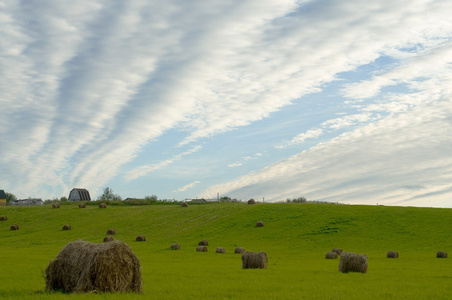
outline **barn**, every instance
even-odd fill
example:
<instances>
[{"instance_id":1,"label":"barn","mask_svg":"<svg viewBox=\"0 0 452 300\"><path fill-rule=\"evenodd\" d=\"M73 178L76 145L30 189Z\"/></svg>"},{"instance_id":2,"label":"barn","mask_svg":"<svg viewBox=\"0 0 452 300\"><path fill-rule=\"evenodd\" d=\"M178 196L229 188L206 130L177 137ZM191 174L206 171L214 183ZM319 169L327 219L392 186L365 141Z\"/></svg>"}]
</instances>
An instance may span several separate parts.
<instances>
[{"instance_id":1,"label":"barn","mask_svg":"<svg viewBox=\"0 0 452 300\"><path fill-rule=\"evenodd\" d=\"M73 188L70 192L68 199L68 201L91 201L90 195L88 190L80 188Z\"/></svg>"},{"instance_id":2,"label":"barn","mask_svg":"<svg viewBox=\"0 0 452 300\"><path fill-rule=\"evenodd\" d=\"M6 206L6 199L7 197L5 192L3 191L5 190L0 190L0 206Z\"/></svg>"}]
</instances>

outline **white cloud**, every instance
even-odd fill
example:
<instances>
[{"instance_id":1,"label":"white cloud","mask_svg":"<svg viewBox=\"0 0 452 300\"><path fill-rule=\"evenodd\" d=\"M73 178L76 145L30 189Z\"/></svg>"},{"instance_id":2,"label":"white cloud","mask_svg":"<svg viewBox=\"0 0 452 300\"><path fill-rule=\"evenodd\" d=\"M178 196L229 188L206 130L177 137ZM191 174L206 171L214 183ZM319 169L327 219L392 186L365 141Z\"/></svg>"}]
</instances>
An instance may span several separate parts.
<instances>
[{"instance_id":1,"label":"white cloud","mask_svg":"<svg viewBox=\"0 0 452 300\"><path fill-rule=\"evenodd\" d=\"M200 181L195 181L182 187L174 191L175 192L183 192L187 190L192 188L198 184L202 182Z\"/></svg>"},{"instance_id":2,"label":"white cloud","mask_svg":"<svg viewBox=\"0 0 452 300\"><path fill-rule=\"evenodd\" d=\"M228 165L228 167L238 167L243 165L244 164L239 162L237 163L233 163Z\"/></svg>"}]
</instances>

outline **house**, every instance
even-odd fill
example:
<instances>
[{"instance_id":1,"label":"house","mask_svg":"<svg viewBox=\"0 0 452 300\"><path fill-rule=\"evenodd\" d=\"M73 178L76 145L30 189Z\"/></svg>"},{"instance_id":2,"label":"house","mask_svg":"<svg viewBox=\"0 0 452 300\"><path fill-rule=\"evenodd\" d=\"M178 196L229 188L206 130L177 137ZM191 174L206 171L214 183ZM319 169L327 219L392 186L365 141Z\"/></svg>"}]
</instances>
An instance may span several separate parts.
<instances>
[{"instance_id":1,"label":"house","mask_svg":"<svg viewBox=\"0 0 452 300\"><path fill-rule=\"evenodd\" d=\"M0 206L6 206L6 192L5 194L4 190L0 190Z\"/></svg>"},{"instance_id":2,"label":"house","mask_svg":"<svg viewBox=\"0 0 452 300\"><path fill-rule=\"evenodd\" d=\"M91 201L90 195L88 190L80 188L73 188L70 192L68 199L68 201Z\"/></svg>"},{"instance_id":3,"label":"house","mask_svg":"<svg viewBox=\"0 0 452 300\"><path fill-rule=\"evenodd\" d=\"M44 205L44 201L43 203L42 199L34 198L30 198L28 199L12 200L10 203L10 205L15 206L31 206Z\"/></svg>"}]
</instances>

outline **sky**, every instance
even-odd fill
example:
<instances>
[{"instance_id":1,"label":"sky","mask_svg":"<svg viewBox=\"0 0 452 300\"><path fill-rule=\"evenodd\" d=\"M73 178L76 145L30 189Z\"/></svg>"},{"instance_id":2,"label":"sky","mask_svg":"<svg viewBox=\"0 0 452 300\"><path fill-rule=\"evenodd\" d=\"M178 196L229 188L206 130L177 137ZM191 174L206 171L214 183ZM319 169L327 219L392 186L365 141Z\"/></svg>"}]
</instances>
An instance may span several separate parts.
<instances>
[{"instance_id":1,"label":"sky","mask_svg":"<svg viewBox=\"0 0 452 300\"><path fill-rule=\"evenodd\" d=\"M452 207L452 1L442 0L341 1L325 0L133 1L88 0L84 1L30 1L0 0L0 188L21 198L51 199L69 195L71 188L86 188L95 200L107 186L123 198L139 198L155 195L160 199L216 198L226 196L244 201L253 198L258 201L275 202L301 197L311 200L353 204Z\"/></svg>"}]
</instances>

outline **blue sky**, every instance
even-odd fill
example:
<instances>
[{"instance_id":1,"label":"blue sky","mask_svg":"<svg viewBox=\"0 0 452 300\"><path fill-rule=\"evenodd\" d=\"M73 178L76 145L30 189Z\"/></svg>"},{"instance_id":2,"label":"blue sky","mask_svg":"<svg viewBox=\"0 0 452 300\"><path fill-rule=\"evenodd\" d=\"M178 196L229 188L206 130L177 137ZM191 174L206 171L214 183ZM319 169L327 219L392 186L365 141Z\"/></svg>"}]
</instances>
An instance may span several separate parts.
<instances>
[{"instance_id":1,"label":"blue sky","mask_svg":"<svg viewBox=\"0 0 452 300\"><path fill-rule=\"evenodd\" d=\"M46 199L67 196L73 187L87 188L95 199L107 185L124 198L157 195L160 199L213 198L219 195L245 200L279 201L303 196L310 200L329 201L345 203L452 207L452 11L452 2L431 0L347 1L86 1L7 1L0 2L0 187L20 198L37 197Z\"/></svg>"}]
</instances>

